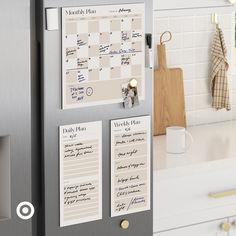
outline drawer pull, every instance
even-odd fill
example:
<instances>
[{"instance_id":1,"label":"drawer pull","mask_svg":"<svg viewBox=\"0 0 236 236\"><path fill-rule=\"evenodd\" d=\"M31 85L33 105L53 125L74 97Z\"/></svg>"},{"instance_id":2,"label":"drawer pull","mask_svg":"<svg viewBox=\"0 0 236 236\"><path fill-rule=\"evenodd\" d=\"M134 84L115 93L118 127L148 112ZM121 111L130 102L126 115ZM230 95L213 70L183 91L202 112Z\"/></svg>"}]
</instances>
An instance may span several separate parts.
<instances>
[{"instance_id":1,"label":"drawer pull","mask_svg":"<svg viewBox=\"0 0 236 236\"><path fill-rule=\"evenodd\" d=\"M221 198L231 196L236 195L236 190L233 190L224 192L216 193L210 193L209 196L213 198Z\"/></svg>"}]
</instances>

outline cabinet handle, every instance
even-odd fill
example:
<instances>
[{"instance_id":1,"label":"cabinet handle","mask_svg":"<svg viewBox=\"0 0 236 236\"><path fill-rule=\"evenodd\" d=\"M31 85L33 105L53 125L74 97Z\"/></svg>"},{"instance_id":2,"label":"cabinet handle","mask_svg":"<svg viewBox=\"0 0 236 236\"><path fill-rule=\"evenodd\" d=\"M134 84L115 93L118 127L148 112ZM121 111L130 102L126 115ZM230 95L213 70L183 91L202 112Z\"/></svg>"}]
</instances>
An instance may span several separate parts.
<instances>
[{"instance_id":1,"label":"cabinet handle","mask_svg":"<svg viewBox=\"0 0 236 236\"><path fill-rule=\"evenodd\" d=\"M227 223L223 223L221 226L221 229L226 232L229 232L231 228L231 227L230 223L226 222Z\"/></svg>"},{"instance_id":2,"label":"cabinet handle","mask_svg":"<svg viewBox=\"0 0 236 236\"><path fill-rule=\"evenodd\" d=\"M213 198L221 198L231 196L236 195L236 190L233 190L224 192L216 193L210 193L209 196Z\"/></svg>"}]
</instances>

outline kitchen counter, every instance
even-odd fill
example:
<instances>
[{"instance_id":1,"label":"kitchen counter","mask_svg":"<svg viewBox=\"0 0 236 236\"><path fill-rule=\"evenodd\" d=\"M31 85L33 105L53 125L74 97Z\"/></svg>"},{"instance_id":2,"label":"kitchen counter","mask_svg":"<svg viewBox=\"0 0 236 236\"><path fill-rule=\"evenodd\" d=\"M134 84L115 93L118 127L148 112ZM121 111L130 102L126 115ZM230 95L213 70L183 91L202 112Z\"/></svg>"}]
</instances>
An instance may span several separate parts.
<instances>
[{"instance_id":1,"label":"kitchen counter","mask_svg":"<svg viewBox=\"0 0 236 236\"><path fill-rule=\"evenodd\" d=\"M190 127L187 129L192 135L194 139L194 143L186 154L167 154L165 150L166 150L166 135L158 136L154 137L154 181L157 177L158 180L180 176L181 176L203 172L213 171L219 169L230 167L236 167L236 121L230 121L226 122L212 124L199 126Z\"/></svg>"}]
</instances>

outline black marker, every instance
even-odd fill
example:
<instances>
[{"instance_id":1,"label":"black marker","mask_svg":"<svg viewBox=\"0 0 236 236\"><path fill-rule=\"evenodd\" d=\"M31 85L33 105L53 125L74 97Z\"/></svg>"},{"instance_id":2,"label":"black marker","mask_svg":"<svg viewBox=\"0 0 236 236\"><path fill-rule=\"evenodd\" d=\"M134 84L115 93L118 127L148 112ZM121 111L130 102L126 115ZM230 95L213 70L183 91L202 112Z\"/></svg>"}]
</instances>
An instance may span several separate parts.
<instances>
[{"instance_id":1,"label":"black marker","mask_svg":"<svg viewBox=\"0 0 236 236\"><path fill-rule=\"evenodd\" d=\"M153 64L153 59L152 44L152 35L153 34L150 33L146 34L146 44L148 48L149 56L149 67L152 68Z\"/></svg>"}]
</instances>

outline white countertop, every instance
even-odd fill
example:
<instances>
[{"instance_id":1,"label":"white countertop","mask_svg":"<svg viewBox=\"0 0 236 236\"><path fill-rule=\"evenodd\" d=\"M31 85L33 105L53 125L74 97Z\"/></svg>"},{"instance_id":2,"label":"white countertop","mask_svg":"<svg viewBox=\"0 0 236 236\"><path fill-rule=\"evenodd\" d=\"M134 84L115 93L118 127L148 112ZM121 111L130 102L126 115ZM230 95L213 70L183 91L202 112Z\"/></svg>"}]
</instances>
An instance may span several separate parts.
<instances>
[{"instance_id":1,"label":"white countertop","mask_svg":"<svg viewBox=\"0 0 236 236\"><path fill-rule=\"evenodd\" d=\"M166 154L166 135L158 136L154 137L154 180L157 175L159 179L165 178L169 178L177 176L181 176L191 174L219 169L236 166L236 121L230 121L226 122L212 124L199 126L190 127L187 129L192 135L194 139L194 142L190 149L187 153L183 154Z\"/></svg>"}]
</instances>

